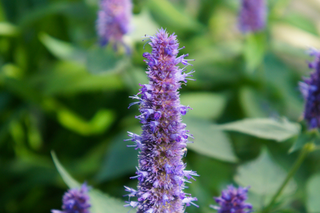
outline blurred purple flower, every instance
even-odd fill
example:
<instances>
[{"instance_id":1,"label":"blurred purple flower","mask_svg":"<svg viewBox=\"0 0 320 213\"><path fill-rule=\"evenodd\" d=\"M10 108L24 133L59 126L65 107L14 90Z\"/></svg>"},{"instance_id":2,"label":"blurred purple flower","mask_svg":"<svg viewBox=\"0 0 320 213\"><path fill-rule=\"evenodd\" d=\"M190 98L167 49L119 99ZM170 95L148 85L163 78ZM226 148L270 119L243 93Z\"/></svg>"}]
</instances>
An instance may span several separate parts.
<instances>
[{"instance_id":1,"label":"blurred purple flower","mask_svg":"<svg viewBox=\"0 0 320 213\"><path fill-rule=\"evenodd\" d=\"M235 188L234 186L230 185L229 185L227 189L222 191L222 195L219 197L214 197L215 201L219 204L219 206L211 205L209 206L217 211L217 213L248 213L252 212L252 205L248 203L244 203L247 198L248 187L244 188L243 187Z\"/></svg>"},{"instance_id":2,"label":"blurred purple flower","mask_svg":"<svg viewBox=\"0 0 320 213\"><path fill-rule=\"evenodd\" d=\"M123 43L122 37L129 31L130 26L130 22L132 14L132 5L131 0L100 0L100 10L98 13L98 17L96 25L98 34L100 38L100 42L102 46L108 44L108 42L112 42L115 44L119 42Z\"/></svg>"},{"instance_id":3,"label":"blurred purple flower","mask_svg":"<svg viewBox=\"0 0 320 213\"><path fill-rule=\"evenodd\" d=\"M63 204L62 207L62 211L58 210L51 210L51 213L90 213L89 208L91 206L89 203L88 188L85 182L81 187L80 189L75 188L73 189L69 189L64 195L62 200Z\"/></svg>"},{"instance_id":4,"label":"blurred purple flower","mask_svg":"<svg viewBox=\"0 0 320 213\"><path fill-rule=\"evenodd\" d=\"M309 68L315 70L311 73L309 78L305 78L304 77L303 82L299 82L299 86L300 90L303 95L305 102L304 119L305 119L308 125L309 129L318 128L320 127L320 53L317 49L313 49L311 50L310 51L310 55L314 57L314 61L309 63Z\"/></svg>"},{"instance_id":5,"label":"blurred purple flower","mask_svg":"<svg viewBox=\"0 0 320 213\"><path fill-rule=\"evenodd\" d=\"M253 32L259 31L264 29L266 24L267 8L265 0L241 0L241 5L239 17L239 26L240 30L244 33Z\"/></svg>"},{"instance_id":6,"label":"blurred purple flower","mask_svg":"<svg viewBox=\"0 0 320 213\"><path fill-rule=\"evenodd\" d=\"M189 54L178 56L179 50L183 48L178 49L179 44L174 34L168 35L165 30L161 29L154 36L149 36L150 40L149 44L152 48L152 52L143 54L148 67L149 84L142 85L139 93L131 98L138 100L130 105L139 104L141 114L137 117L142 124L142 134L138 135L129 132L130 140L136 144L130 146L140 150L139 155L139 164L135 178L139 181L137 190L125 187L129 197L137 197L137 201L129 201L126 206L137 207L139 213L163 213L184 212L185 206L196 205L192 202L198 200L182 191L186 188L185 183L194 178L191 176L198 176L195 171L185 170L186 165L183 163L182 158L185 154L188 137L192 137L185 128L187 125L181 122L181 115L185 115L189 107L181 105L180 102L178 89L190 79L192 71L185 74L186 68L189 64L190 59L185 59ZM182 69L177 66L180 63L186 66Z\"/></svg>"}]
</instances>

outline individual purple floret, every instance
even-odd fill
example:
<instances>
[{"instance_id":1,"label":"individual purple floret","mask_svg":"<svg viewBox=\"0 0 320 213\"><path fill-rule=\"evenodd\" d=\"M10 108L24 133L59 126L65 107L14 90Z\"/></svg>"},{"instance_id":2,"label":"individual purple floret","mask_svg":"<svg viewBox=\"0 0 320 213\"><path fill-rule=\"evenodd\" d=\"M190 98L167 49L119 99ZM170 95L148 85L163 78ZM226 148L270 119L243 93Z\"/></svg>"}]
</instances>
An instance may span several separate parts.
<instances>
[{"instance_id":1,"label":"individual purple floret","mask_svg":"<svg viewBox=\"0 0 320 213\"><path fill-rule=\"evenodd\" d=\"M62 211L58 210L51 210L51 213L90 213L89 209L91 205L89 203L88 188L85 182L81 187L80 189L75 188L73 189L69 189L64 195L62 200L63 204L62 207Z\"/></svg>"},{"instance_id":2,"label":"individual purple floret","mask_svg":"<svg viewBox=\"0 0 320 213\"><path fill-rule=\"evenodd\" d=\"M179 44L174 34L168 35L165 30L161 29L153 36L149 36L150 40L149 44L152 48L152 52L143 54L148 67L149 84L142 85L139 93L131 98L138 100L132 104L139 104L141 114L137 117L142 124L142 134L140 135L128 132L131 139L135 144L130 146L140 150L138 158L138 166L135 178L138 178L138 190L125 187L129 197L137 197L137 201L129 201L126 206L137 207L139 213L180 213L184 212L186 206L197 205L192 202L198 200L183 191L186 188L185 183L194 178L191 176L198 176L195 171L185 170L186 164L183 163L182 158L185 153L188 141L188 137L192 137L185 128L187 125L181 122L181 115L186 114L188 107L181 105L180 102L178 89L190 79L192 71L185 74L186 68L189 64L190 59L185 59L189 54L178 56L179 50L183 48L178 49ZM182 69L177 65L181 63L186 66Z\"/></svg>"},{"instance_id":3,"label":"individual purple floret","mask_svg":"<svg viewBox=\"0 0 320 213\"><path fill-rule=\"evenodd\" d=\"M98 13L98 17L96 25L98 34L100 38L101 45L105 45L109 42L113 42L114 44L119 43L123 43L122 39L123 35L127 33L129 30L132 13L132 5L131 0L100 0L100 10Z\"/></svg>"},{"instance_id":4,"label":"individual purple floret","mask_svg":"<svg viewBox=\"0 0 320 213\"><path fill-rule=\"evenodd\" d=\"M253 32L259 31L264 29L266 24L267 8L265 0L241 0L241 6L239 16L239 26L240 30L244 33Z\"/></svg>"},{"instance_id":5,"label":"individual purple floret","mask_svg":"<svg viewBox=\"0 0 320 213\"><path fill-rule=\"evenodd\" d=\"M315 70L311 73L309 78L305 78L304 77L303 82L299 82L299 85L301 93L302 93L305 100L305 104L304 117L308 125L309 129L318 128L320 127L320 53L317 49L313 49L311 50L310 51L310 55L314 57L314 61L309 63L309 68Z\"/></svg>"},{"instance_id":6,"label":"individual purple floret","mask_svg":"<svg viewBox=\"0 0 320 213\"><path fill-rule=\"evenodd\" d=\"M217 213L248 213L252 212L252 205L248 203L244 203L247 198L248 187L242 188L244 187L235 188L234 186L230 185L229 185L227 189L222 191L222 195L219 197L214 197L215 201L219 204L219 206L211 205L209 206L217 211Z\"/></svg>"}]
</instances>

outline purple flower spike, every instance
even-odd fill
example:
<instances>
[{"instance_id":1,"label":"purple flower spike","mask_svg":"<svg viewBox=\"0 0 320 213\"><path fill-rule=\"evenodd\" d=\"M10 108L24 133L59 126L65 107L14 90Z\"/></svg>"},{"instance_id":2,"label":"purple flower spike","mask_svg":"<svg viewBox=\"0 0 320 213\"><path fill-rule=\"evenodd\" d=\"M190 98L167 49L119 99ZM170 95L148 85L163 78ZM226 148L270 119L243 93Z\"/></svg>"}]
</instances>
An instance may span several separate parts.
<instances>
[{"instance_id":1,"label":"purple flower spike","mask_svg":"<svg viewBox=\"0 0 320 213\"><path fill-rule=\"evenodd\" d=\"M244 33L260 31L264 29L266 24L267 8L265 0L241 0L241 7L239 17L239 26L240 30Z\"/></svg>"},{"instance_id":2,"label":"purple flower spike","mask_svg":"<svg viewBox=\"0 0 320 213\"><path fill-rule=\"evenodd\" d=\"M309 63L309 68L315 70L311 73L309 78L305 78L304 77L303 82L299 82L299 87L302 94L305 100L305 104L304 117L308 125L309 129L318 128L320 127L320 53L317 49L313 49L309 51L309 55L314 57L314 61L310 62Z\"/></svg>"},{"instance_id":3,"label":"purple flower spike","mask_svg":"<svg viewBox=\"0 0 320 213\"><path fill-rule=\"evenodd\" d=\"M88 188L85 182L81 187L80 189L74 188L76 189L69 189L64 195L62 200L63 204L62 207L62 211L58 210L51 210L51 213L90 213L89 209L91 205L89 203Z\"/></svg>"},{"instance_id":4,"label":"purple flower spike","mask_svg":"<svg viewBox=\"0 0 320 213\"><path fill-rule=\"evenodd\" d=\"M111 40L114 44L119 43L123 43L122 39L123 35L127 33L129 30L132 13L132 5L131 0L100 0L100 10L98 13L98 19L96 25L97 31L100 38L100 42L102 46L107 45Z\"/></svg>"},{"instance_id":5,"label":"purple flower spike","mask_svg":"<svg viewBox=\"0 0 320 213\"><path fill-rule=\"evenodd\" d=\"M218 206L210 205L210 207L218 211L216 212L219 213L249 213L253 211L252 209L252 205L248 203L244 203L247 198L248 187L242 188L244 187L235 188L234 186L230 185L229 185L227 189L222 191L222 195L219 197L214 197L215 201L220 205Z\"/></svg>"},{"instance_id":6,"label":"purple flower spike","mask_svg":"<svg viewBox=\"0 0 320 213\"><path fill-rule=\"evenodd\" d=\"M139 101L134 104L140 104L140 115L136 117L142 122L142 132L141 136L129 132L130 140L136 143L132 147L139 148L139 164L136 174L133 178L138 178L138 190L125 187L129 197L136 197L138 201L128 201L126 206L137 207L139 213L180 213L184 212L186 206L197 205L193 202L197 200L182 191L186 188L185 183L194 178L191 176L199 176L193 171L185 170L186 165L183 163L182 158L185 153L189 135L187 130L185 130L186 124L181 122L181 115L184 115L189 107L183 106L180 103L178 89L191 77L190 73L184 73L185 67L182 69L177 65L181 63L188 66L190 59L185 59L186 55L178 56L179 50L178 48L179 44L174 34L168 35L165 30L160 29L155 36L149 36L150 40L149 44L152 48L152 52L142 54L146 59L145 61L148 66L148 70L149 84L142 85L139 94L130 97Z\"/></svg>"}]
</instances>

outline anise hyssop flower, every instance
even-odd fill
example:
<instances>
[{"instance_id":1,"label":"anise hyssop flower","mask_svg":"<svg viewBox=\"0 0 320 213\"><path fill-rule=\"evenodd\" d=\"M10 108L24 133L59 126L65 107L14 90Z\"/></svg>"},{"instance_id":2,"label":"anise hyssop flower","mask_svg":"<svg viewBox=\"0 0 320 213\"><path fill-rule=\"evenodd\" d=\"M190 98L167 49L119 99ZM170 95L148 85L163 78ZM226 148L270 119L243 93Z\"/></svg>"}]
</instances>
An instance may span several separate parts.
<instances>
[{"instance_id":1,"label":"anise hyssop flower","mask_svg":"<svg viewBox=\"0 0 320 213\"><path fill-rule=\"evenodd\" d=\"M139 213L183 213L186 207L198 200L183 192L186 187L184 183L189 181L192 176L197 176L196 172L185 169L186 165L183 163L182 158L185 154L188 137L192 137L185 129L187 125L181 122L181 115L185 115L189 107L181 105L178 91L182 84L186 83L193 71L185 74L186 68L191 60L185 59L189 54L178 56L179 51L178 47L179 45L175 34L169 35L165 30L160 29L155 36L149 36L149 45L153 48L151 53L146 52L143 55L148 66L148 72L149 84L142 85L139 93L131 98L138 100L130 105L139 104L141 114L137 117L142 124L142 134L138 135L129 132L130 140L136 143L133 147L140 150L138 158L139 165L135 177L139 181L137 190L126 187L126 191L130 192L129 197L137 197L137 201L129 201L126 206L137 207ZM183 69L178 66L181 62L185 66Z\"/></svg>"}]
</instances>

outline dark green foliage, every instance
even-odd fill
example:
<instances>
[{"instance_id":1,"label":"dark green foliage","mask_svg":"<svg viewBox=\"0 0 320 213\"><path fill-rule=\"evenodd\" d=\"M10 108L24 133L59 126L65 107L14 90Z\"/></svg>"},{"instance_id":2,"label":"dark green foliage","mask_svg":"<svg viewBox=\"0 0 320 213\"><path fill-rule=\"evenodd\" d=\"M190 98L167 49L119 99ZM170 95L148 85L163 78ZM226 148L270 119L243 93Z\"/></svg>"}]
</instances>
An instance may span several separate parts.
<instances>
[{"instance_id":1,"label":"dark green foliage","mask_svg":"<svg viewBox=\"0 0 320 213\"><path fill-rule=\"evenodd\" d=\"M134 27L127 39L131 41L132 54L128 57L121 48L115 54L110 45L104 49L99 48L95 27L98 0L0 0L0 212L13 213L40 213L60 208L62 196L67 187L62 181L51 159L50 151L54 149L65 168L80 182L87 180L88 184L115 198L125 200L123 185L135 188L137 181L128 178L135 173L137 151L126 147L126 131L140 133L139 122L133 117L138 114L137 106L127 108L131 100L127 97L138 92L139 85L147 82L142 54L144 52L142 38L146 34L154 34L158 27L166 28L170 33L176 32L181 45L187 47L180 52L196 60L193 64L195 81L181 88L181 102L195 109L182 118L195 138L186 153L187 168L197 171L200 176L186 191L198 197L200 208L188 207L187 212L214 212L208 205L214 203L213 196L218 196L222 188L229 184L251 185L249 199L257 213L266 204L296 159L299 151L310 139L317 138L319 134L299 136L301 116L303 112L303 100L297 85L302 76L307 76L308 72L304 48L308 46L320 47L318 16L320 10L310 1L297 0L295 8L289 1L269 1L269 21L267 30L256 35L242 35L236 29L237 1L227 0L214 1L210 0L134 0ZM320 154L317 150L307 157L290 184L275 205L276 213L319 213ZM103 195L95 191L99 203L105 201ZM319 145L320 140L316 139L315 145ZM304 10L300 9L299 4L303 5Z\"/></svg>"}]
</instances>

